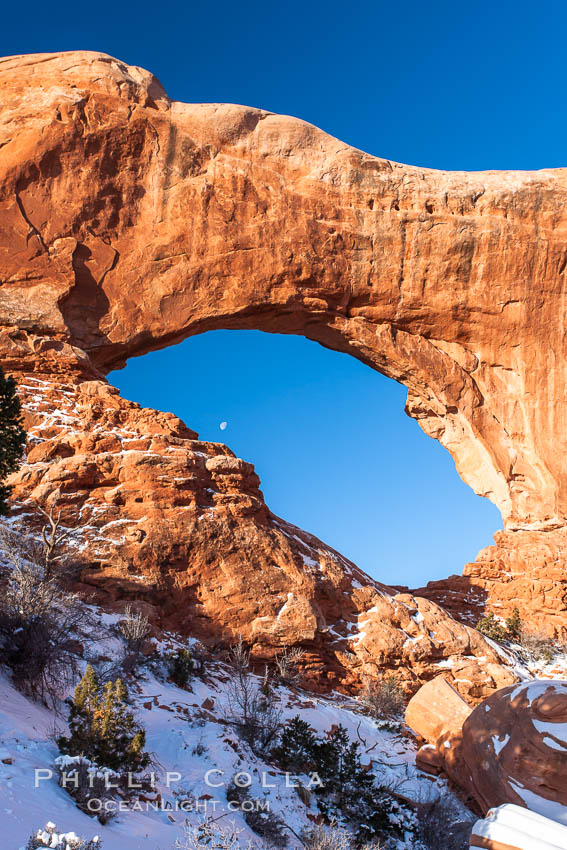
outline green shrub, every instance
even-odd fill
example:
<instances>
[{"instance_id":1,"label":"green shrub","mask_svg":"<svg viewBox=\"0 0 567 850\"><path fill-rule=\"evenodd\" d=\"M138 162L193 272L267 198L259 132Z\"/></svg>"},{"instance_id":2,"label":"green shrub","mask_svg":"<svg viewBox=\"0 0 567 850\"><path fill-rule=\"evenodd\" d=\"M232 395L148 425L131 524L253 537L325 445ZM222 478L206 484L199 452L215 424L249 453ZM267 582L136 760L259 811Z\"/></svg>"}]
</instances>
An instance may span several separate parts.
<instances>
[{"instance_id":1,"label":"green shrub","mask_svg":"<svg viewBox=\"0 0 567 850\"><path fill-rule=\"evenodd\" d=\"M307 722L297 715L287 722L282 732L278 746L273 751L273 755L283 769L299 773L307 772L309 768L314 762L314 757L317 740L314 730Z\"/></svg>"},{"instance_id":2,"label":"green shrub","mask_svg":"<svg viewBox=\"0 0 567 850\"><path fill-rule=\"evenodd\" d=\"M523 622L520 615L519 609L515 607L511 616L505 620L504 624L499 621L494 613L490 612L484 616L477 622L476 627L479 632L490 639L500 643L512 642L520 640L523 628Z\"/></svg>"},{"instance_id":3,"label":"green shrub","mask_svg":"<svg viewBox=\"0 0 567 850\"><path fill-rule=\"evenodd\" d=\"M502 643L506 641L507 637L505 626L502 625L496 618L494 613L490 612L482 617L476 624L476 629L486 637L497 642Z\"/></svg>"},{"instance_id":4,"label":"green shrub","mask_svg":"<svg viewBox=\"0 0 567 850\"><path fill-rule=\"evenodd\" d=\"M359 743L350 740L346 729L340 725L329 736L327 740L319 741L314 751L315 761L315 770L323 784L315 789L318 798L318 807L328 823L344 821L355 828L355 836L357 843L362 844L376 837L388 834L401 834L390 818L396 805L388 793L376 786L374 774L361 766L359 751Z\"/></svg>"},{"instance_id":5,"label":"green shrub","mask_svg":"<svg viewBox=\"0 0 567 850\"><path fill-rule=\"evenodd\" d=\"M128 694L126 686L121 679L106 683L102 688L92 667L88 665L85 673L75 690L74 698L70 706L69 725L70 737L61 736L58 740L60 752L74 756L84 756L102 767L110 768L119 772L129 772L134 773L146 767L150 761L148 754L144 752L145 740L145 733L137 724L127 705Z\"/></svg>"},{"instance_id":6,"label":"green shrub","mask_svg":"<svg viewBox=\"0 0 567 850\"><path fill-rule=\"evenodd\" d=\"M523 624L518 607L513 608L512 616L506 619L506 629L510 640L520 640L523 628Z\"/></svg>"},{"instance_id":7,"label":"green shrub","mask_svg":"<svg viewBox=\"0 0 567 850\"><path fill-rule=\"evenodd\" d=\"M194 671L194 663L190 651L184 647L169 655L168 664L168 673L173 682L181 688L187 685Z\"/></svg>"},{"instance_id":8,"label":"green shrub","mask_svg":"<svg viewBox=\"0 0 567 850\"><path fill-rule=\"evenodd\" d=\"M12 489L4 483L7 476L18 468L26 442L26 434L23 427L21 405L16 392L16 383L12 377L5 377L4 372L0 366L0 516L8 514L8 500Z\"/></svg>"},{"instance_id":9,"label":"green shrub","mask_svg":"<svg viewBox=\"0 0 567 850\"><path fill-rule=\"evenodd\" d=\"M377 783L376 776L361 764L358 742L351 741L345 728L340 725L325 737L317 736L314 730L297 715L287 722L280 737L280 743L273 751L273 756L282 768L308 773L319 779L312 784L318 807L328 824L340 824L349 826L354 832L353 842L358 847L379 838L389 836L402 836L404 820L406 828L413 828L410 815L388 790Z\"/></svg>"},{"instance_id":10,"label":"green shrub","mask_svg":"<svg viewBox=\"0 0 567 850\"><path fill-rule=\"evenodd\" d=\"M359 699L371 716L379 720L396 721L402 718L407 699L405 691L393 673L387 675L380 679L366 679Z\"/></svg>"},{"instance_id":11,"label":"green shrub","mask_svg":"<svg viewBox=\"0 0 567 850\"><path fill-rule=\"evenodd\" d=\"M502 624L492 612L486 615L479 620L476 627L483 635L499 643L514 644L513 650L525 664L537 662L547 664L551 662L555 656L566 650L557 640L548 634L546 630L530 627L523 622L518 607L515 607L511 616Z\"/></svg>"}]
</instances>

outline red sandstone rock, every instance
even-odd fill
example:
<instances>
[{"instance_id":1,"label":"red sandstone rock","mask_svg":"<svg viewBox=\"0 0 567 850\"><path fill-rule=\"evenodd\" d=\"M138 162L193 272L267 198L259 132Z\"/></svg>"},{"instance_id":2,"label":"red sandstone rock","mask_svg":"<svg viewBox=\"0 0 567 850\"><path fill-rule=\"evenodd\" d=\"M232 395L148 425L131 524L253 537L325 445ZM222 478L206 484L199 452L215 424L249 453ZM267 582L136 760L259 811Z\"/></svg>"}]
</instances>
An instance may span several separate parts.
<instances>
[{"instance_id":1,"label":"red sandstone rock","mask_svg":"<svg viewBox=\"0 0 567 850\"><path fill-rule=\"evenodd\" d=\"M307 674L328 686L392 668L412 687L434 676L445 661L460 669L449 676L473 700L514 679L494 650L475 632L455 622L431 601L390 593L321 542L274 517L266 508L252 464L238 459L223 445L203 442L174 415L139 409L104 382L104 374L133 356L212 328L249 328L301 334L356 357L408 386L407 412L449 449L464 480L501 507L508 530L476 577L465 578L493 602L490 589L508 581L502 547L516 551L516 539L534 546L533 578L518 586L531 599L532 588L548 622L563 624L565 608L560 592L562 530L567 507L562 323L567 220L565 172L462 174L414 168L367 156L299 120L234 105L189 105L171 102L153 75L100 54L80 52L0 60L0 350L3 366L20 380L31 438L28 462L13 480L24 513L58 493L79 513L83 528L76 536L76 556L84 563L83 584L116 599L139 598L156 607L164 622L206 637L228 639L241 632L263 658L285 643L300 642L308 648Z\"/></svg>"},{"instance_id":2,"label":"red sandstone rock","mask_svg":"<svg viewBox=\"0 0 567 850\"><path fill-rule=\"evenodd\" d=\"M535 681L503 689L487 699L477 707L463 725L462 743L459 756L470 773L473 793L480 804L487 808L507 802L527 805L536 812L546 805L539 806L530 795L567 807L567 683L560 682Z\"/></svg>"},{"instance_id":3,"label":"red sandstone rock","mask_svg":"<svg viewBox=\"0 0 567 850\"><path fill-rule=\"evenodd\" d=\"M422 686L408 703L405 716L408 726L419 736L432 744L436 743L441 736L460 731L465 721L471 712L470 706L442 675L437 677Z\"/></svg>"},{"instance_id":4,"label":"red sandstone rock","mask_svg":"<svg viewBox=\"0 0 567 850\"><path fill-rule=\"evenodd\" d=\"M55 376L39 368L33 373L18 373L21 392L31 424L28 460L14 479L21 521L33 522L33 506L59 496L67 523L78 526L71 540L74 556L82 563L81 588L120 613L131 599L154 626L166 625L213 641L234 641L240 633L252 646L256 659L269 659L285 645L302 644L307 650L305 675L315 687L355 684L362 675L378 675L385 669L394 670L411 690L443 668L452 679L455 669L461 692L474 701L516 678L479 633L456 622L434 603L405 594L396 594L373 580L319 540L273 516L266 507L252 465L234 457L225 445L202 442L174 416L147 410L123 399L103 383ZM52 452L52 446L67 446L67 451ZM465 664L468 676L460 675Z\"/></svg>"},{"instance_id":5,"label":"red sandstone rock","mask_svg":"<svg viewBox=\"0 0 567 850\"><path fill-rule=\"evenodd\" d=\"M105 371L133 355L212 327L250 327L305 334L329 346L348 352L409 386L408 412L451 451L464 480L499 504L509 528L549 529L564 525L567 502L563 408L550 389L556 385L564 343L560 319L567 219L564 207L567 178L564 171L449 173L400 165L356 151L305 122L235 105L188 105L170 101L154 76L101 54L75 53L5 58L0 65L1 116L0 181L2 212L2 304L4 321L77 346Z\"/></svg>"},{"instance_id":6,"label":"red sandstone rock","mask_svg":"<svg viewBox=\"0 0 567 850\"><path fill-rule=\"evenodd\" d=\"M558 815L567 805L567 683L536 680L505 688L487 698L459 722L452 723L444 705L439 705L439 726L427 716L428 694L433 693L437 680L426 685L410 700L408 723L434 746L434 752L449 776L474 797L483 810L506 803L514 803L552 817L555 805ZM437 764L434 754L427 754L425 761ZM423 705L423 720L417 712Z\"/></svg>"},{"instance_id":7,"label":"red sandstone rock","mask_svg":"<svg viewBox=\"0 0 567 850\"><path fill-rule=\"evenodd\" d=\"M443 761L436 748L432 744L427 744L420 747L416 754L415 762L417 767L424 772L439 776L443 769Z\"/></svg>"},{"instance_id":8,"label":"red sandstone rock","mask_svg":"<svg viewBox=\"0 0 567 850\"><path fill-rule=\"evenodd\" d=\"M503 617L510 616L515 607L519 607L523 620L537 630L545 628L564 640L567 636L567 597L565 593L565 565L567 561L567 528L543 531L499 531L494 536L496 545L485 548L479 554L475 562L466 565L462 576L452 576L446 580L431 582L425 587L414 590L415 594L428 598L445 608L464 622L475 624L487 607Z\"/></svg>"}]
</instances>

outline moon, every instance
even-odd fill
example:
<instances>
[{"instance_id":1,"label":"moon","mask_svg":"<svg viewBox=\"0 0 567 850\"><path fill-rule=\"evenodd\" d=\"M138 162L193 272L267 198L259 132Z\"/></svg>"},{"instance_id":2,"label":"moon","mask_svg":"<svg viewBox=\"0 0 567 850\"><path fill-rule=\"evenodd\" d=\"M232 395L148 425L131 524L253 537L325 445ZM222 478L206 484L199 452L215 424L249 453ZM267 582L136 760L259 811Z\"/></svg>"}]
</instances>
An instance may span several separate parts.
<instances>
[{"instance_id":1,"label":"moon","mask_svg":"<svg viewBox=\"0 0 567 850\"><path fill-rule=\"evenodd\" d=\"M220 430L222 431L226 430L228 424L226 421L222 421L219 426Z\"/></svg>"}]
</instances>

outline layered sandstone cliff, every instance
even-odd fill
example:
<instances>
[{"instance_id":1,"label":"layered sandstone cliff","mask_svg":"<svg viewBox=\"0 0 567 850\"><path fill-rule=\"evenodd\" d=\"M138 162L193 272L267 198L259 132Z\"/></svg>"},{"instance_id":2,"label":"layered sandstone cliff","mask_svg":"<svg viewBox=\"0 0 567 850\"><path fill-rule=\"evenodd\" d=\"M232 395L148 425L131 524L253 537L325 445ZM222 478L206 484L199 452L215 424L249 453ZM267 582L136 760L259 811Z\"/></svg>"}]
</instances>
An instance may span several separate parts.
<instances>
[{"instance_id":1,"label":"layered sandstone cliff","mask_svg":"<svg viewBox=\"0 0 567 850\"><path fill-rule=\"evenodd\" d=\"M449 618L433 601L394 593L372 581L321 542L275 518L266 508L253 467L219 444L204 443L173 415L141 410L118 396L103 377L131 357L213 328L249 328L300 334L355 357L408 386L407 412L450 451L465 482L500 506L508 530L465 578L426 593L444 598L461 617L475 594L484 606L504 600L503 611L521 593L528 612L537 608L557 631L566 626L562 548L566 514L563 302L567 261L567 175L561 170L526 173L448 173L403 166L358 152L304 122L246 107L172 103L152 74L101 54L78 52L0 59L0 308L2 364L20 380L32 438L27 462L15 479L15 493L24 514L59 491L81 520L76 546L84 565L83 584L115 596L145 598L176 626L220 637L242 633L265 655L296 640L309 647L312 676L324 673L330 686L381 666L399 669L408 682L430 678L449 657L460 691L477 698L510 680L493 649L475 632Z\"/></svg>"}]
</instances>

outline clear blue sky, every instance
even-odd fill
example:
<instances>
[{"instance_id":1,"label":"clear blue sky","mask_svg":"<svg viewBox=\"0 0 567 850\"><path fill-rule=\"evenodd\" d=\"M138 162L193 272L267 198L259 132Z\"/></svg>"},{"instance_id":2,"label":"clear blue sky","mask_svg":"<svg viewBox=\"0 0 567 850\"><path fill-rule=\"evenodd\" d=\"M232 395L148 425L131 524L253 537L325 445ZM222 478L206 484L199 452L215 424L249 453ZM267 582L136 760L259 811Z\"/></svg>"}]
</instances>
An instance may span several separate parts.
<instances>
[{"instance_id":1,"label":"clear blue sky","mask_svg":"<svg viewBox=\"0 0 567 850\"><path fill-rule=\"evenodd\" d=\"M154 71L173 98L196 102L238 102L301 117L365 151L411 164L452 169L521 168L560 166L565 163L565 107L567 4L562 0L478 0L471 2L428 0L341 2L315 0L203 2L154 1L77 3L64 0L49 2L4 3L0 36L0 54L79 49L99 50Z\"/></svg>"},{"instance_id":2,"label":"clear blue sky","mask_svg":"<svg viewBox=\"0 0 567 850\"><path fill-rule=\"evenodd\" d=\"M226 442L239 456L255 463L267 502L274 512L318 536L382 581L413 586L460 571L467 560L473 560L479 549L492 542L492 533L502 525L499 512L489 501L476 496L458 477L451 456L403 413L406 389L349 356L333 352L303 338L250 331L216 331L188 339L180 345L131 360L125 369L109 375L125 396L151 407L175 411L205 439ZM226 431L218 428L226 420Z\"/></svg>"},{"instance_id":3,"label":"clear blue sky","mask_svg":"<svg viewBox=\"0 0 567 850\"><path fill-rule=\"evenodd\" d=\"M564 1L422 2L311 2L125 3L10 3L3 11L0 54L79 49L100 50L154 71L172 97L187 101L226 101L248 104L301 117L367 152L408 163L447 169L534 168L566 165L565 119L567 5ZM218 332L191 339L179 346L136 360L111 378L126 395L144 404L175 411L206 439L225 440L238 454L256 464L271 509L327 540L379 579L413 585L460 570L502 525L498 511L460 482L450 456L402 413L406 390L347 357L323 349L305 340L250 332Z\"/></svg>"}]
</instances>

